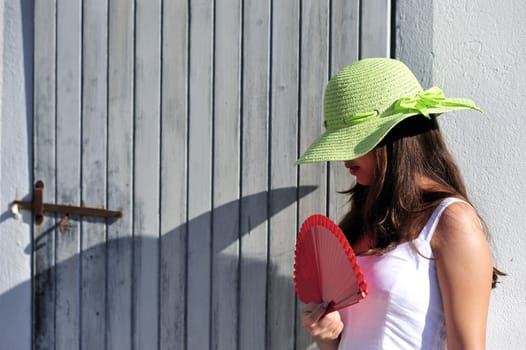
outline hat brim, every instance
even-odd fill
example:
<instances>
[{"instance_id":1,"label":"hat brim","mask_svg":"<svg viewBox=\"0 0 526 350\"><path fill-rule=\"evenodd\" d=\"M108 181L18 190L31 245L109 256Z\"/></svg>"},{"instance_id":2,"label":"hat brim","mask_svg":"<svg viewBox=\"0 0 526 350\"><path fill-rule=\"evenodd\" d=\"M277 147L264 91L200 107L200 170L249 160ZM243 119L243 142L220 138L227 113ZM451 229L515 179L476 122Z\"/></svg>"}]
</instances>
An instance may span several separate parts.
<instances>
[{"instance_id":1,"label":"hat brim","mask_svg":"<svg viewBox=\"0 0 526 350\"><path fill-rule=\"evenodd\" d=\"M316 139L294 164L299 164L320 162L341 161L352 160L360 157L366 154L379 144L392 128L405 119L420 114L419 112L409 113L402 113L391 115L381 115L358 124L326 132ZM428 108L428 114L440 114L456 110L469 109L479 109L475 108L456 106L446 106L437 108Z\"/></svg>"}]
</instances>

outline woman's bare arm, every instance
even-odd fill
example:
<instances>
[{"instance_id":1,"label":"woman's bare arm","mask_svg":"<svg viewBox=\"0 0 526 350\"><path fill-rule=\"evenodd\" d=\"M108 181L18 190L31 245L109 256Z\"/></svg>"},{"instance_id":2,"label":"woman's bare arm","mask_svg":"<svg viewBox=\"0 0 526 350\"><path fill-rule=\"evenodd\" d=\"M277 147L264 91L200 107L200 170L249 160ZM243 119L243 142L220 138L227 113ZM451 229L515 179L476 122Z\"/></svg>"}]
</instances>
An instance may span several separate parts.
<instances>
[{"instance_id":1,"label":"woman's bare arm","mask_svg":"<svg viewBox=\"0 0 526 350\"><path fill-rule=\"evenodd\" d=\"M493 264L487 240L475 211L472 207L465 203L452 203L444 212L438 224L431 243L436 259L437 274L444 307L448 350L466 350L485 349L486 331L486 326L492 278Z\"/></svg>"}]
</instances>

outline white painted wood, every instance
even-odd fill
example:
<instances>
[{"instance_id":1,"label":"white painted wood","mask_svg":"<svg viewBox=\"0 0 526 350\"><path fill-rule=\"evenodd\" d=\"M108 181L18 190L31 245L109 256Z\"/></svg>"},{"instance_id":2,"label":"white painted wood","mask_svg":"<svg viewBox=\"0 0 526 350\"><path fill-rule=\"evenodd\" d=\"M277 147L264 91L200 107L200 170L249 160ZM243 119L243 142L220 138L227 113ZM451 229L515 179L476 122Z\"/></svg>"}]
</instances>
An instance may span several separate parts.
<instances>
[{"instance_id":1,"label":"white painted wood","mask_svg":"<svg viewBox=\"0 0 526 350\"><path fill-rule=\"evenodd\" d=\"M134 264L133 327L133 347L137 349L155 349L158 345L159 281L159 240L160 166L160 95L161 43L160 39L161 29L161 1L142 0L135 3L136 24L135 31L135 74L134 167L134 185L133 216L134 244L133 248Z\"/></svg>"},{"instance_id":2,"label":"white painted wood","mask_svg":"<svg viewBox=\"0 0 526 350\"><path fill-rule=\"evenodd\" d=\"M214 100L213 169L212 256L211 323L211 349L235 349L238 341L239 243L240 228L239 224L240 212L240 145L241 61L241 1L237 0L217 1L215 5L214 66Z\"/></svg>"},{"instance_id":3,"label":"white painted wood","mask_svg":"<svg viewBox=\"0 0 526 350\"><path fill-rule=\"evenodd\" d=\"M331 58L331 65L330 76L332 76L345 67L358 59L359 48L360 18L360 5L363 5L363 1L355 0L331 0L331 40L330 44Z\"/></svg>"},{"instance_id":4,"label":"white painted wood","mask_svg":"<svg viewBox=\"0 0 526 350\"><path fill-rule=\"evenodd\" d=\"M361 9L360 54L361 58L372 57L390 57L390 48L391 8L391 0L369 0L361 2Z\"/></svg>"},{"instance_id":5,"label":"white painted wood","mask_svg":"<svg viewBox=\"0 0 526 350\"><path fill-rule=\"evenodd\" d=\"M298 158L314 140L324 132L323 123L323 94L328 79L329 61L329 24L330 6L329 1L308 0L302 3L301 30L300 85L300 114L299 149ZM317 190L302 198L299 204L299 218L300 223L313 213L325 213L327 209L327 168L326 163L315 163L298 167L300 186L317 186Z\"/></svg>"},{"instance_id":6,"label":"white painted wood","mask_svg":"<svg viewBox=\"0 0 526 350\"><path fill-rule=\"evenodd\" d=\"M82 185L82 201L85 205L97 207L104 207L106 203L106 185L107 163L106 154L107 130L107 4L105 0L83 1L83 48L82 65L83 69L82 88ZM85 349L102 349L105 345L106 315L106 251L105 247L106 233L104 221L99 219L83 218L81 228L81 312L80 316L81 328L81 347Z\"/></svg>"},{"instance_id":7,"label":"white painted wood","mask_svg":"<svg viewBox=\"0 0 526 350\"><path fill-rule=\"evenodd\" d=\"M269 127L269 79L270 1L253 0L243 2L243 61L242 146L242 176L243 182L241 186L242 202L241 213L240 272L239 349L266 349L267 260L268 228L265 219L258 221L258 216L266 218L268 214L268 181L269 171L268 167Z\"/></svg>"},{"instance_id":8,"label":"white painted wood","mask_svg":"<svg viewBox=\"0 0 526 350\"><path fill-rule=\"evenodd\" d=\"M56 70L56 106L57 110L56 121L56 164L57 202L73 205L80 205L81 201L80 185L81 171L81 74L81 43L82 35L81 20L82 10L80 1L57 1L57 66L61 68ZM80 223L78 217L71 217L64 226L64 231L56 235L56 297L55 301L56 313L56 322L59 326L55 328L56 349L73 349L79 347L79 326L80 300L79 296L80 280ZM58 220L62 219L63 215L58 215Z\"/></svg>"},{"instance_id":9,"label":"white painted wood","mask_svg":"<svg viewBox=\"0 0 526 350\"><path fill-rule=\"evenodd\" d=\"M134 39L134 7L132 2L123 0L109 2L108 25L108 125L108 188L107 207L116 210L123 210L124 218L117 220L110 220L107 229L107 318L106 323L107 349L132 349L132 275L133 257L132 253L133 185L133 121L134 101L133 97Z\"/></svg>"},{"instance_id":10,"label":"white painted wood","mask_svg":"<svg viewBox=\"0 0 526 350\"><path fill-rule=\"evenodd\" d=\"M33 143L34 149L33 168L35 181L42 180L45 184L44 198L48 201L55 201L55 115L56 111L55 98L55 57L56 43L55 39L56 13L56 1L36 1L34 10L36 15L34 25L34 113L35 117L34 126L34 138ZM54 333L55 327L55 272L53 268L55 251L55 235L53 229L55 220L48 216L40 227L34 226L33 235L33 291L34 301L33 310L36 317L34 324L34 346L38 349L55 349L55 343Z\"/></svg>"},{"instance_id":11,"label":"white painted wood","mask_svg":"<svg viewBox=\"0 0 526 350\"><path fill-rule=\"evenodd\" d=\"M161 174L161 218L160 305L160 348L165 350L178 349L185 349L187 300L186 295L186 282L187 266L186 262L187 240L187 161L188 151L187 147L188 135L187 93L188 79L188 1L163 1L162 83Z\"/></svg>"},{"instance_id":12,"label":"white painted wood","mask_svg":"<svg viewBox=\"0 0 526 350\"><path fill-rule=\"evenodd\" d=\"M338 0L332 2L331 20L331 63L330 76L332 76L345 67L358 59L359 41L359 21L360 5L366 1L350 0ZM340 162L329 163L329 186L328 190L329 204L329 209L328 213L331 218L337 222L340 220L348 209L347 205L348 197L337 192L346 191L353 185L353 178Z\"/></svg>"},{"instance_id":13,"label":"white painted wood","mask_svg":"<svg viewBox=\"0 0 526 350\"><path fill-rule=\"evenodd\" d=\"M57 233L54 216L49 216L35 242L35 348L134 349L302 349L311 345L311 338L300 326L301 307L293 291L292 272L296 234L302 221L313 212L327 213L337 221L345 210L346 196L335 192L350 188L352 178L339 163L294 166L294 161L323 130L322 92L329 77L358 58L362 41L359 14L369 13L372 7L356 0L290 1L229 0L219 1L103 0L59 3L38 1L35 7L35 175L46 181L46 200L123 210L126 217L116 220L72 217L63 235ZM59 15L55 32L55 4Z\"/></svg>"},{"instance_id":14,"label":"white painted wood","mask_svg":"<svg viewBox=\"0 0 526 350\"><path fill-rule=\"evenodd\" d=\"M272 34L271 83L270 167L270 208L282 207L269 218L269 263L267 315L268 323L267 347L273 349L291 349L294 345L295 313L295 296L291 279L294 261L294 247L297 229L296 217L297 206L294 204L287 206L283 204L290 200L287 193L273 191L275 188L296 187L297 179L296 167L293 165L297 157L299 79L300 9L299 1L281 1L272 3Z\"/></svg>"},{"instance_id":15,"label":"white painted wood","mask_svg":"<svg viewBox=\"0 0 526 350\"><path fill-rule=\"evenodd\" d=\"M299 109L300 113L299 132L299 155L306 150L313 140L323 132L323 95L326 82L328 78L329 64L329 31L330 1L309 0L301 2L301 36L300 69ZM317 163L297 167L301 199L298 202L298 231L302 222L310 215L316 213L326 213L327 207L327 163ZM303 304L297 300L296 311L296 349L307 349L312 342L310 334L302 327L301 316L303 309ZM316 191L302 197L303 186L316 186Z\"/></svg>"},{"instance_id":16,"label":"white painted wood","mask_svg":"<svg viewBox=\"0 0 526 350\"><path fill-rule=\"evenodd\" d=\"M189 124L188 203L188 260L189 272L187 278L187 287L189 312L187 314L188 329L187 336L187 349L205 349L210 347L210 315L211 307L210 302L211 280L211 231L212 181L212 135L213 129L212 102L213 66L213 15L214 11L213 2L205 0L190 1L190 11L189 92Z\"/></svg>"}]
</instances>

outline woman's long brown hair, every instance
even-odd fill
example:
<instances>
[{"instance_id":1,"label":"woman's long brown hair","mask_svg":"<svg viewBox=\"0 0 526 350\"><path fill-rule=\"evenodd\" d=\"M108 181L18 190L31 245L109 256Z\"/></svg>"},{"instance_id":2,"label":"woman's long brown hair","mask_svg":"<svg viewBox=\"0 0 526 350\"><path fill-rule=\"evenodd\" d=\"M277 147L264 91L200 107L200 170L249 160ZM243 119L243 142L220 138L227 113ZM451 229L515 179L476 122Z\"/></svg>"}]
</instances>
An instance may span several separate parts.
<instances>
[{"instance_id":1,"label":"woman's long brown hair","mask_svg":"<svg viewBox=\"0 0 526 350\"><path fill-rule=\"evenodd\" d=\"M419 234L433 211L442 200L448 197L458 197L469 203L467 192L458 168L443 139L435 115L429 119L419 115L407 119L396 125L373 151L377 162L376 176L370 186L355 185L349 190L351 209L339 224L352 246L367 234L375 238L375 247L370 251L378 253L385 252L401 243L413 241ZM492 286L496 286L498 275L505 275L494 267ZM423 184L423 178L427 181L428 185ZM487 229L484 225L484 229L487 235Z\"/></svg>"}]
</instances>

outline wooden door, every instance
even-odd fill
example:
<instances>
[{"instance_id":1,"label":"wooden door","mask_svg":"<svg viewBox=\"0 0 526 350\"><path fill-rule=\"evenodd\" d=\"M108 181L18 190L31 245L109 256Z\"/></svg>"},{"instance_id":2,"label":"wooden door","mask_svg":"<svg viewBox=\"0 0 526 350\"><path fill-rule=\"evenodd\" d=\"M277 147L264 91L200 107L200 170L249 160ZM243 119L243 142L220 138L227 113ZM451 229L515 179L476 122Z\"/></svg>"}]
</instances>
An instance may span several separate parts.
<instances>
[{"instance_id":1,"label":"wooden door","mask_svg":"<svg viewBox=\"0 0 526 350\"><path fill-rule=\"evenodd\" d=\"M292 281L293 251L298 227L307 216L318 211L338 219L345 210L345 198L336 192L351 187L351 180L338 164L294 165L295 159L322 130L322 89L331 75L360 57L390 55L390 0L361 1L337 0L274 1L248 0L35 0L34 97L34 177L45 182L44 201L124 210L125 218L114 220L72 216L60 230L61 215L48 214L41 227L35 227L33 249L34 349L306 349L312 342L299 323L301 306L295 299Z\"/></svg>"}]
</instances>

